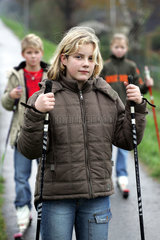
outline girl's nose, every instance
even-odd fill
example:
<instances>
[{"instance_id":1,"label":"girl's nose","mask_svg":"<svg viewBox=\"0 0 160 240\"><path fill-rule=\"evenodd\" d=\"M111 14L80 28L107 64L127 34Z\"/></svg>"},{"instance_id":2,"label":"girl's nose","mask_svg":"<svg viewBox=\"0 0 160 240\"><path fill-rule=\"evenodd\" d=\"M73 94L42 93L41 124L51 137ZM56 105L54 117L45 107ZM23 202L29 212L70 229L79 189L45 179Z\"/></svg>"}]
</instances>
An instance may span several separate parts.
<instances>
[{"instance_id":1,"label":"girl's nose","mask_svg":"<svg viewBox=\"0 0 160 240\"><path fill-rule=\"evenodd\" d=\"M86 59L84 59L84 64L85 66L89 66L89 61L86 57Z\"/></svg>"},{"instance_id":2,"label":"girl's nose","mask_svg":"<svg viewBox=\"0 0 160 240\"><path fill-rule=\"evenodd\" d=\"M34 53L32 53L32 57L35 57L37 55Z\"/></svg>"}]
</instances>

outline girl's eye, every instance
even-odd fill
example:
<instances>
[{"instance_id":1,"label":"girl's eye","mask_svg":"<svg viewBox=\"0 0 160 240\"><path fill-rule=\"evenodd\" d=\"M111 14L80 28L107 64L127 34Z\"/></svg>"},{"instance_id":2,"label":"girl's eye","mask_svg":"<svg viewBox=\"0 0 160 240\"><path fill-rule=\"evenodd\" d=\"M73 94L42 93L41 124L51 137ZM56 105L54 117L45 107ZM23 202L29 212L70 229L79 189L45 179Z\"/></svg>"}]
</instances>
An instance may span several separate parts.
<instances>
[{"instance_id":1,"label":"girl's eye","mask_svg":"<svg viewBox=\"0 0 160 240\"><path fill-rule=\"evenodd\" d=\"M93 61L93 56L90 56L89 59L91 61Z\"/></svg>"},{"instance_id":2,"label":"girl's eye","mask_svg":"<svg viewBox=\"0 0 160 240\"><path fill-rule=\"evenodd\" d=\"M80 59L81 59L81 55L75 55L75 58Z\"/></svg>"}]
</instances>

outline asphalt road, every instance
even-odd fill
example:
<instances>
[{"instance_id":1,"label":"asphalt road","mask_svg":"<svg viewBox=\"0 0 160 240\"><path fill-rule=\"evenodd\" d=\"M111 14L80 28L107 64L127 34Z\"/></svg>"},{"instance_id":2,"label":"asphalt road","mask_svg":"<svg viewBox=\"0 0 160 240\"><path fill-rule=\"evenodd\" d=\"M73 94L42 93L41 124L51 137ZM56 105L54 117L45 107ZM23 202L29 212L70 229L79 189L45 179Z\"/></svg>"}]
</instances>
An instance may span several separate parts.
<instances>
[{"instance_id":1,"label":"asphalt road","mask_svg":"<svg viewBox=\"0 0 160 240\"><path fill-rule=\"evenodd\" d=\"M109 240L141 240L140 233L138 209L135 178L134 161L131 153L128 160L129 179L130 195L128 199L124 200L121 196L115 184L115 194L111 196L111 202L112 218L109 229ZM160 184L156 182L148 176L143 166L140 165L141 188L142 196L142 202L144 222L145 236L146 240L160 240ZM0 66L1 64L0 73L0 97L2 93L7 80L6 75L7 71L12 67L18 64L22 59L20 53L20 42L10 30L4 26L4 25L0 20ZM5 201L3 209L3 214L6 221L8 240L13 239L14 232L17 232L15 209L13 204L15 195L14 191L13 168L13 151L8 145L8 150L6 155L3 173L5 180L5 191L4 195ZM0 104L0 154L2 154L7 133L12 114L12 113L4 110ZM32 212L33 218L31 227L27 231L25 239L27 240L31 240L35 239L36 225L36 212L33 206ZM32 175L30 181L32 187L32 191L34 192L35 174L36 176L37 167L35 161L33 161ZM116 152L115 150L113 153L113 161L115 156ZM115 183L114 170L113 172L113 178ZM73 234L73 240L76 240L75 236ZM101 240L100 235L98 240Z\"/></svg>"}]
</instances>

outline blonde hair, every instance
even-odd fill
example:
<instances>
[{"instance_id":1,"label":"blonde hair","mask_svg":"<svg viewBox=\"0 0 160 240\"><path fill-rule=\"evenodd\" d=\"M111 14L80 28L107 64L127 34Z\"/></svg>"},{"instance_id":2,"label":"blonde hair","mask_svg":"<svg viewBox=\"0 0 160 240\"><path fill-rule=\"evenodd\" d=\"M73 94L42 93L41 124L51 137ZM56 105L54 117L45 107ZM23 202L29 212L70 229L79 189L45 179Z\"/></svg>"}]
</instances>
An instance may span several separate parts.
<instances>
[{"instance_id":1,"label":"blonde hair","mask_svg":"<svg viewBox=\"0 0 160 240\"><path fill-rule=\"evenodd\" d=\"M27 35L26 35L21 42L21 46L22 54L27 48L31 47L32 48L38 49L42 51L43 51L44 47L43 49L43 43L41 39L36 35L32 33Z\"/></svg>"},{"instance_id":2,"label":"blonde hair","mask_svg":"<svg viewBox=\"0 0 160 240\"><path fill-rule=\"evenodd\" d=\"M126 35L122 33L115 33L112 38L110 44L110 45L114 44L116 40L124 40L126 43L127 47L129 47L129 41Z\"/></svg>"},{"instance_id":3,"label":"blonde hair","mask_svg":"<svg viewBox=\"0 0 160 240\"><path fill-rule=\"evenodd\" d=\"M99 40L95 34L94 30L92 28L81 26L71 28L66 34L59 44L53 57L51 66L48 72L48 78L54 80L58 78L60 73L60 72L64 74L65 74L65 66L62 64L61 59L61 54L65 54L67 56L76 53L81 45L91 43L94 45L93 60L95 63L95 67L93 73L93 77L98 76L101 71L103 67L103 61L100 53L99 46Z\"/></svg>"}]
</instances>

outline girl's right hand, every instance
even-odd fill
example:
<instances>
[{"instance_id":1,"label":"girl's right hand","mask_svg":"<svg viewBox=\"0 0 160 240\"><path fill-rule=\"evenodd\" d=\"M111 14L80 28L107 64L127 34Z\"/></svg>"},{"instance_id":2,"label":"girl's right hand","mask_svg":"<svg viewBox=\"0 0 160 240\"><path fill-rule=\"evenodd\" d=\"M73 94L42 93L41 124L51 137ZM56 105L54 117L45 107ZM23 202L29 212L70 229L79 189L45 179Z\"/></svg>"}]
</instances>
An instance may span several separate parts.
<instances>
[{"instance_id":1,"label":"girl's right hand","mask_svg":"<svg viewBox=\"0 0 160 240\"><path fill-rule=\"evenodd\" d=\"M42 94L40 94L36 100L35 104L35 108L39 111L44 113L52 110L53 109L54 109L55 102L55 98L53 93L51 91L50 93Z\"/></svg>"}]
</instances>

